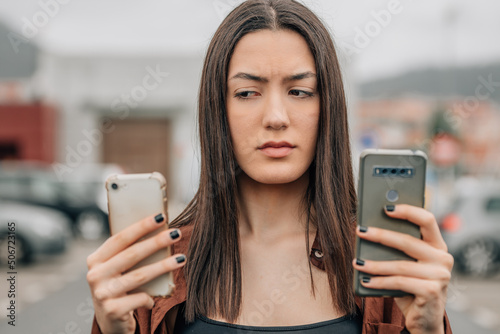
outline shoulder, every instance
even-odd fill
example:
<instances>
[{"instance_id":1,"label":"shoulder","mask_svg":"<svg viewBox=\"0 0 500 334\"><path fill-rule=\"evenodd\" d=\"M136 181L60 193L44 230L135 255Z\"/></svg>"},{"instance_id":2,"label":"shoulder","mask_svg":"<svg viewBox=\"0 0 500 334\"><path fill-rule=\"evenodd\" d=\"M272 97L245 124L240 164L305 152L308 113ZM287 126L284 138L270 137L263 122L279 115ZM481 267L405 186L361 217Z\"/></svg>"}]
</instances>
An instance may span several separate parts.
<instances>
[{"instance_id":1,"label":"shoulder","mask_svg":"<svg viewBox=\"0 0 500 334\"><path fill-rule=\"evenodd\" d=\"M364 318L370 319L370 322L386 322L403 326L405 321L404 316L392 297L365 297L364 300Z\"/></svg>"},{"instance_id":2,"label":"shoulder","mask_svg":"<svg viewBox=\"0 0 500 334\"><path fill-rule=\"evenodd\" d=\"M356 302L362 313L363 321L363 333L371 334L372 333L409 333L405 326L405 318L402 312L396 303L395 299L391 297L369 297L361 298L356 295ZM452 333L451 328L447 314L445 311L443 318L444 333L448 334Z\"/></svg>"},{"instance_id":3,"label":"shoulder","mask_svg":"<svg viewBox=\"0 0 500 334\"><path fill-rule=\"evenodd\" d=\"M401 333L405 326L405 318L401 311L395 302L394 298L374 297L366 297L364 298L356 297L357 306L361 309L363 320L363 326L367 333L377 333L381 332L386 333Z\"/></svg>"}]
</instances>

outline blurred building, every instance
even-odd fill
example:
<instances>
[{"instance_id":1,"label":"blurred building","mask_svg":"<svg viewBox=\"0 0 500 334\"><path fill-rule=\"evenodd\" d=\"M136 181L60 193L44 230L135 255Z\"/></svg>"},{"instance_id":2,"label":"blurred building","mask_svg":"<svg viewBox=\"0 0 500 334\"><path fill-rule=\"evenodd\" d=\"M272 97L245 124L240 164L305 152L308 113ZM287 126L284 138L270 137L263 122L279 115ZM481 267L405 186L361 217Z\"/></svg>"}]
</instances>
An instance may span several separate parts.
<instances>
[{"instance_id":1,"label":"blurred building","mask_svg":"<svg viewBox=\"0 0 500 334\"><path fill-rule=\"evenodd\" d=\"M71 180L71 174L88 164L103 163L119 164L128 173L159 171L167 177L170 203L185 202L191 199L197 184L198 162L195 158L197 93L202 61L202 53L176 51L153 55L129 56L122 53L104 54L95 49L89 54L69 54L40 48L15 31L0 24L0 160L37 160L52 164L54 172L60 179Z\"/></svg>"},{"instance_id":2,"label":"blurred building","mask_svg":"<svg viewBox=\"0 0 500 334\"><path fill-rule=\"evenodd\" d=\"M400 148L414 147L423 143L427 135L427 123L434 107L434 102L423 98L402 98L400 99L364 100L359 101L355 111L358 121L356 131L359 135L357 144L365 148L374 147L395 149Z\"/></svg>"},{"instance_id":3,"label":"blurred building","mask_svg":"<svg viewBox=\"0 0 500 334\"><path fill-rule=\"evenodd\" d=\"M436 69L428 69L410 72L398 76L365 83L360 86L360 99L355 112L358 118L356 144L362 147L380 147L393 148L412 147L428 152L434 144L443 142L436 139L436 130L451 134L460 144L459 159L454 163L460 166L460 175L485 176L500 176L500 159L497 151L500 146L500 133L498 129L500 122L500 64L491 64L486 66L477 66L458 68ZM442 113L440 125L434 124L436 113ZM432 158L437 166L445 160Z\"/></svg>"},{"instance_id":4,"label":"blurred building","mask_svg":"<svg viewBox=\"0 0 500 334\"><path fill-rule=\"evenodd\" d=\"M14 102L10 99L9 102L0 104L0 160L36 160L50 163L54 161L55 153L55 144L57 113L53 107L43 104L39 101L22 101Z\"/></svg>"},{"instance_id":5,"label":"blurred building","mask_svg":"<svg viewBox=\"0 0 500 334\"><path fill-rule=\"evenodd\" d=\"M59 175L67 175L84 163L117 163L129 173L159 171L167 177L169 198L175 201L185 202L193 196L193 176L199 174L193 150L196 143L195 122L197 92L202 58L196 54L170 54L150 56L105 55L101 54L75 55L43 52L40 63L40 76L45 98L58 106L61 111L56 163L53 170Z\"/></svg>"},{"instance_id":6,"label":"blurred building","mask_svg":"<svg viewBox=\"0 0 500 334\"><path fill-rule=\"evenodd\" d=\"M43 102L36 96L34 78L37 66L37 59L39 52L37 46L29 41L24 41L18 44L19 36L0 23L0 160L6 159L15 160L37 160L49 163L53 162L56 154L55 149L57 126L57 110L52 106Z\"/></svg>"},{"instance_id":7,"label":"blurred building","mask_svg":"<svg viewBox=\"0 0 500 334\"><path fill-rule=\"evenodd\" d=\"M367 147L402 148L415 148L428 152L432 143L432 139L429 132L430 123L435 111L444 103L424 97L420 98L408 97L404 98L386 100L360 101L355 112L358 118L357 133L359 133L358 144ZM462 100L458 99L445 102L444 117L449 119L450 126L454 128L461 143L460 162L463 166L463 173L477 175L487 174L491 175L500 173L498 149L500 145L500 133L498 129L500 122L500 107L492 101L483 102L477 105L472 114L464 113L461 106Z\"/></svg>"},{"instance_id":8,"label":"blurred building","mask_svg":"<svg viewBox=\"0 0 500 334\"><path fill-rule=\"evenodd\" d=\"M463 111L462 99L456 99L444 102L426 97L401 97L396 99L360 101L355 112L358 119L355 142L358 147L366 148L371 147L396 149L401 148L419 149L427 153L429 159L427 173L426 208L430 210L439 218L447 212L453 202L455 193L455 185L458 179L465 175L480 178L500 178L500 157L497 150L500 145L500 133L498 129L500 122L500 109L493 101L483 102L477 105L472 115Z\"/></svg>"},{"instance_id":9,"label":"blurred building","mask_svg":"<svg viewBox=\"0 0 500 334\"><path fill-rule=\"evenodd\" d=\"M461 135L462 134L464 149L463 161L466 171L473 175L480 175L482 174L500 176L500 106L492 101L479 103L473 114L471 114L463 119Z\"/></svg>"}]
</instances>

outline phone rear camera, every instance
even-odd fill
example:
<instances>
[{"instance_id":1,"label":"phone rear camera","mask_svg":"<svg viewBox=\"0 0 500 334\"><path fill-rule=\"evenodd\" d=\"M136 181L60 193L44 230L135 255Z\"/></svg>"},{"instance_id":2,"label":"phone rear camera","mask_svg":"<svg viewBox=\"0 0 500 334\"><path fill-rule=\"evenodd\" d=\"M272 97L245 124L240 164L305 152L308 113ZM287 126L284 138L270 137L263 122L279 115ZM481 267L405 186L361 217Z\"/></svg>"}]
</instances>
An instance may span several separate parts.
<instances>
[{"instance_id":1,"label":"phone rear camera","mask_svg":"<svg viewBox=\"0 0 500 334\"><path fill-rule=\"evenodd\" d=\"M397 170L396 172L396 169L392 168L394 169L391 169L391 174L396 174Z\"/></svg>"},{"instance_id":2,"label":"phone rear camera","mask_svg":"<svg viewBox=\"0 0 500 334\"><path fill-rule=\"evenodd\" d=\"M117 188L118 190L118 185L116 183L112 183L111 185L112 189L116 190Z\"/></svg>"},{"instance_id":3,"label":"phone rear camera","mask_svg":"<svg viewBox=\"0 0 500 334\"><path fill-rule=\"evenodd\" d=\"M406 173L406 169L400 169L400 173L401 175L405 175Z\"/></svg>"},{"instance_id":4,"label":"phone rear camera","mask_svg":"<svg viewBox=\"0 0 500 334\"><path fill-rule=\"evenodd\" d=\"M384 175L388 173L388 169L387 168L383 168L385 169L382 169L382 174L384 174Z\"/></svg>"}]
</instances>

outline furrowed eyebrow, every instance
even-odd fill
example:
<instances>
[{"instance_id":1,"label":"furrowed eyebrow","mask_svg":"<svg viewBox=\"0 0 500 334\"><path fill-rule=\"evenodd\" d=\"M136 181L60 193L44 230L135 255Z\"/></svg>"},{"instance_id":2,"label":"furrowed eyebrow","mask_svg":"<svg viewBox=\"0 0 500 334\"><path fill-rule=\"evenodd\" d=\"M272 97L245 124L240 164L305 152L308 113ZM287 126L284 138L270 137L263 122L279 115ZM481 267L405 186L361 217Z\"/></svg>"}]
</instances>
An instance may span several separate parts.
<instances>
[{"instance_id":1,"label":"furrowed eyebrow","mask_svg":"<svg viewBox=\"0 0 500 334\"><path fill-rule=\"evenodd\" d=\"M270 81L267 78L247 73L240 72L235 75L228 80L239 79L241 79L259 82L263 82L266 83ZM312 72L309 71L307 72L291 75L289 76L284 78L283 82L295 81L304 79L312 77L316 78L316 74Z\"/></svg>"},{"instance_id":2,"label":"furrowed eyebrow","mask_svg":"<svg viewBox=\"0 0 500 334\"><path fill-rule=\"evenodd\" d=\"M247 73L239 72L231 78L228 80L239 79L243 79L252 81L263 82L268 82L268 80L267 78L261 77Z\"/></svg>"},{"instance_id":3,"label":"furrowed eyebrow","mask_svg":"<svg viewBox=\"0 0 500 334\"><path fill-rule=\"evenodd\" d=\"M312 72L308 71L308 72L301 73L289 76L284 79L284 82L294 81L301 80L307 78L313 77L316 78L316 74Z\"/></svg>"}]
</instances>

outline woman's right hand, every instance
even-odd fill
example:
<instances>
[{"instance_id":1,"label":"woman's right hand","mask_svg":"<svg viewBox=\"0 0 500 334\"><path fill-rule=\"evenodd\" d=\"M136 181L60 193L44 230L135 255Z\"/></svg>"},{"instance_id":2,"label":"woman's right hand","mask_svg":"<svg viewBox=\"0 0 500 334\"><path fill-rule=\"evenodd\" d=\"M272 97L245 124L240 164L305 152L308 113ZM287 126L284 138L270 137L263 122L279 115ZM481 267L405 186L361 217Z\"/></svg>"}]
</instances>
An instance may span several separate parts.
<instances>
[{"instance_id":1,"label":"woman's right hand","mask_svg":"<svg viewBox=\"0 0 500 334\"><path fill-rule=\"evenodd\" d=\"M152 308L154 304L153 298L144 292L127 294L128 292L161 275L181 267L185 264L185 256L181 254L176 254L154 263L123 274L134 265L155 252L176 242L181 239L180 230L176 229L169 229L145 240L135 243L139 239L164 225L165 214L155 216L151 216L137 222L109 238L94 252L87 257L88 272L87 279L92 295L96 319L103 334L124 333L134 333L136 328L136 322L133 315L133 311L140 307Z\"/></svg>"}]
</instances>

